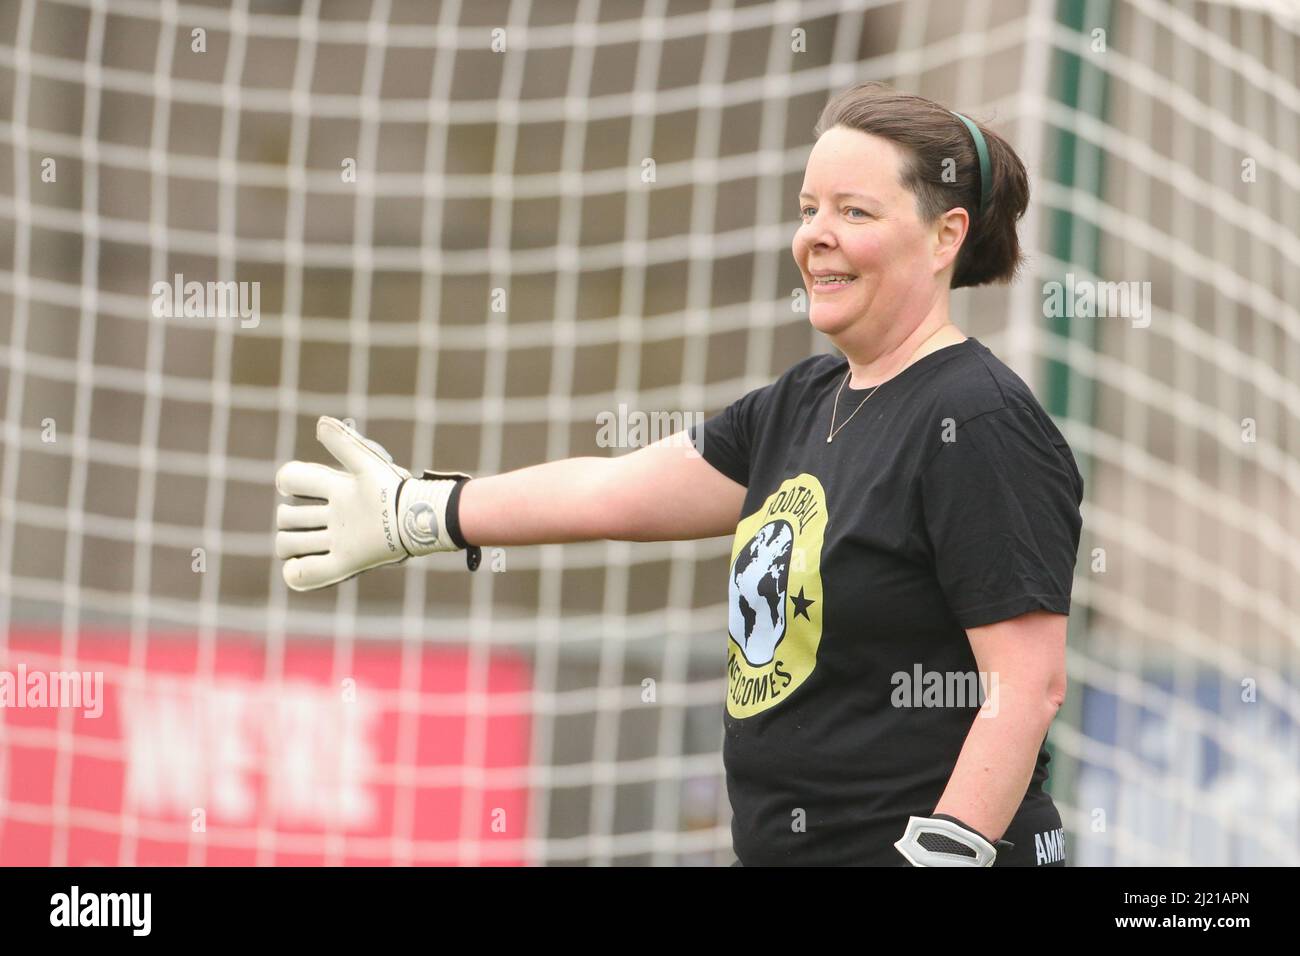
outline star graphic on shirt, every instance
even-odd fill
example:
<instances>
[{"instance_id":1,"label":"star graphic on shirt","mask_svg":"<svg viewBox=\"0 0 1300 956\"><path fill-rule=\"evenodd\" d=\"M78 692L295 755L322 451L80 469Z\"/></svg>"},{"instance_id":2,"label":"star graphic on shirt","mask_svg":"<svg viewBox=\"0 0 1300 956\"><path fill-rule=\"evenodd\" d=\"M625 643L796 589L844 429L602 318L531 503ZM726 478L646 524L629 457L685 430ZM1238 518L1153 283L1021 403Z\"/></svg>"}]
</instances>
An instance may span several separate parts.
<instances>
[{"instance_id":1,"label":"star graphic on shirt","mask_svg":"<svg viewBox=\"0 0 1300 956\"><path fill-rule=\"evenodd\" d=\"M798 596L791 595L791 599L795 605L794 615L801 615L810 620L807 610L812 604L817 603L815 600L807 599L804 595L804 589L802 586Z\"/></svg>"}]
</instances>

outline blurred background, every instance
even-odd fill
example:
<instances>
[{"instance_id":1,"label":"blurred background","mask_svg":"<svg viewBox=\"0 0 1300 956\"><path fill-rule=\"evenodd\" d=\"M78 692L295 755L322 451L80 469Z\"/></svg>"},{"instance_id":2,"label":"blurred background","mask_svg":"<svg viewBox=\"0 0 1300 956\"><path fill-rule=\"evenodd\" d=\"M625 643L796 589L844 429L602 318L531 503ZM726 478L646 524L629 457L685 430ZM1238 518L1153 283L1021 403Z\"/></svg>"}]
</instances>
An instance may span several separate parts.
<instances>
[{"instance_id":1,"label":"blurred background","mask_svg":"<svg viewBox=\"0 0 1300 956\"><path fill-rule=\"evenodd\" d=\"M288 459L324 460L313 431L319 414L350 418L406 465L491 474L561 457L626 453L598 444L597 416L620 410L711 414L828 344L809 328L789 247L813 125L830 93L872 78L936 99L997 129L1017 148L1032 177L1032 205L1020 231L1032 263L1017 286L956 292L953 318L1029 381L1072 445L1088 486L1069 642L1069 698L1051 733L1052 783L1073 865L1293 863L1300 845L1300 421L1300 18L1287 0L1010 0L874 2L199 2L15 0L0 6L0 670L102 674L102 714L65 707L0 707L0 864L727 864L733 859L720 755L729 541L581 544L487 551L476 575L454 554L384 569L316 594L288 592L272 555L275 466ZM1048 282L1149 282L1149 319L1044 315ZM246 310L172 307L189 283L244 283Z\"/></svg>"}]
</instances>

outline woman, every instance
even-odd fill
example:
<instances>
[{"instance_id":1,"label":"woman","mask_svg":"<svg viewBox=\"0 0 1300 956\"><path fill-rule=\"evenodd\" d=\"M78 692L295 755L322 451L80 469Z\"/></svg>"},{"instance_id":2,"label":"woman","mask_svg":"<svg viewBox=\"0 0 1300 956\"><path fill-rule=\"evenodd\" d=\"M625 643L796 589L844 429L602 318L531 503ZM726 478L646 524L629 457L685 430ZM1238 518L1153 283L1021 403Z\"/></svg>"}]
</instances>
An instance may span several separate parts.
<instances>
[{"instance_id":1,"label":"woman","mask_svg":"<svg viewBox=\"0 0 1300 956\"><path fill-rule=\"evenodd\" d=\"M478 547L599 539L664 540L735 534L730 579L724 757L738 864L937 865L1065 865L1061 817L1041 787L1047 776L1046 733L1065 695L1064 649L1071 583L1081 524L1082 480L1065 441L1021 378L949 320L949 289L1012 280L1021 259L1015 226L1029 200L1025 169L1004 140L930 101L869 83L833 97L820 117L799 200L801 221L791 247L810 295L810 320L844 355L808 357L691 432L695 455L675 436L620 458L561 460L483 479L430 472L414 480L378 447L332 419L321 418L317 434L349 472L292 461L276 476L280 493L322 498L327 503L279 508L277 548L288 586L305 591L411 555L468 547L473 569Z\"/></svg>"}]
</instances>

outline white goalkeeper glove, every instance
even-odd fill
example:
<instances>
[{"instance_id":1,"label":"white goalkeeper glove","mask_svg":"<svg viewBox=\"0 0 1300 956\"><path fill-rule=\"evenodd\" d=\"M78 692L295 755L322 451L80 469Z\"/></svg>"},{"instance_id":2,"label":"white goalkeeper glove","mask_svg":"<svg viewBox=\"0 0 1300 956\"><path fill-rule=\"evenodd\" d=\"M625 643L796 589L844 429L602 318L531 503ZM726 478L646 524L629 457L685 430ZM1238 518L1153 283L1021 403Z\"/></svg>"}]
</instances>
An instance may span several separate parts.
<instances>
[{"instance_id":1,"label":"white goalkeeper glove","mask_svg":"<svg viewBox=\"0 0 1300 956\"><path fill-rule=\"evenodd\" d=\"M291 460L276 473L276 486L281 495L320 499L320 503L277 506L276 556L284 561L283 578L293 590L308 591L335 584L375 567L404 562L408 557L466 548L468 569L477 569L481 556L479 548L467 545L459 531L457 508L460 491L468 474L425 471L419 480L396 464L385 449L334 418L320 417L316 437L346 470L342 471L319 464Z\"/></svg>"},{"instance_id":2,"label":"white goalkeeper glove","mask_svg":"<svg viewBox=\"0 0 1300 956\"><path fill-rule=\"evenodd\" d=\"M893 845L915 867L991 867L999 850L1008 851L1014 848L1014 844L1004 840L992 842L957 818L943 814L934 814L929 817L910 816L903 837Z\"/></svg>"}]
</instances>

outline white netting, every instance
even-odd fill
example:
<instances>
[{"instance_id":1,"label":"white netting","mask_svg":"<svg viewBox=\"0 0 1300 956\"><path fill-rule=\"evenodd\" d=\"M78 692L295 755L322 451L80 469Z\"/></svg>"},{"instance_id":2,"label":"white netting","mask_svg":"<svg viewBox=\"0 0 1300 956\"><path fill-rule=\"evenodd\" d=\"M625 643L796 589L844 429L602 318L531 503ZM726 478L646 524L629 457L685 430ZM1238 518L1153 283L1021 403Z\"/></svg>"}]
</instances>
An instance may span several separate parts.
<instances>
[{"instance_id":1,"label":"white netting","mask_svg":"<svg viewBox=\"0 0 1300 956\"><path fill-rule=\"evenodd\" d=\"M974 3L283 3L25 2L0 5L0 220L0 396L5 404L0 537L0 670L102 672L104 716L64 708L0 709L0 862L722 863L731 859L720 744L728 541L579 544L489 552L473 577L455 555L372 573L318 595L288 593L270 553L276 464L294 457L321 461L312 425L320 413L350 417L405 464L489 474L562 457L622 453L597 446L597 415L619 409L713 412L824 345L790 304L801 279L788 251L812 126L831 91L880 78L994 122L1031 167L1035 202L1022 232L1035 268L1017 288L956 293L953 317L1031 380L1071 441L1089 482L1070 649L1071 698L1053 730L1055 784L1075 863L1279 862L1294 858L1300 749L1295 580L1300 560L1297 375L1300 371L1297 20L1266 4L978 2ZM1043 281L1063 274L1152 283L1152 321L1043 319ZM258 318L156 315L154 288L183 281L258 283Z\"/></svg>"}]
</instances>

